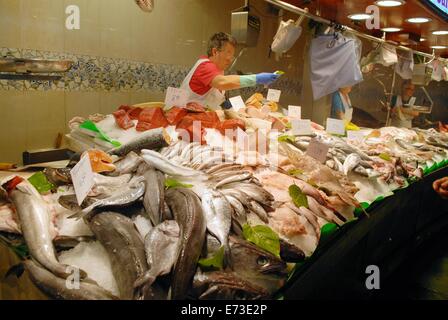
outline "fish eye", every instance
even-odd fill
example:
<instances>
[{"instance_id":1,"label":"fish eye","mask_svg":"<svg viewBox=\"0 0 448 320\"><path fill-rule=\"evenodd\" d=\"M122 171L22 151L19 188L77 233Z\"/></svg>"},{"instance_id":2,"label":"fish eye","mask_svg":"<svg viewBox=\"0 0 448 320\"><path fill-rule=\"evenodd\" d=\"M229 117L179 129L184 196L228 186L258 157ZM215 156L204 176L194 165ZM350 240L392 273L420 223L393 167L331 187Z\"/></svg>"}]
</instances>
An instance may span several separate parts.
<instances>
[{"instance_id":1,"label":"fish eye","mask_svg":"<svg viewBox=\"0 0 448 320\"><path fill-rule=\"evenodd\" d=\"M263 256L259 256L261 257L258 257L257 262L258 265L262 266L268 263L269 262L267 258Z\"/></svg>"}]
</instances>

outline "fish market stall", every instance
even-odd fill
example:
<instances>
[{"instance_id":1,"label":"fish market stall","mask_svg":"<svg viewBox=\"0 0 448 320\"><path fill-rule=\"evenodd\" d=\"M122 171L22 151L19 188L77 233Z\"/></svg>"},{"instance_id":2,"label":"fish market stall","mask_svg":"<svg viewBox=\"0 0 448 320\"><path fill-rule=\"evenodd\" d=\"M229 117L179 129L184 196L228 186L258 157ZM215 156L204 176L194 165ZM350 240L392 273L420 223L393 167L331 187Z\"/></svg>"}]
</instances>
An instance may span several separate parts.
<instances>
[{"instance_id":1,"label":"fish market stall","mask_svg":"<svg viewBox=\"0 0 448 320\"><path fill-rule=\"evenodd\" d=\"M448 153L448 135L434 130L387 128L373 129L363 128L356 138L331 135L313 122L307 135L295 135L291 127L292 118L277 112L277 108L258 95L246 100L246 108L237 111L214 112L199 105L164 110L163 106L122 106L112 115L75 121L72 130L98 146L80 148L65 168L47 168L43 171L21 174L10 172L2 175L2 201L1 240L23 258L23 264L36 286L52 298L79 299L261 299L318 297L327 286L337 288L343 278L348 289L358 288L367 264L378 264L387 275L398 260L388 263L388 257L399 259L434 225L441 228L446 224L446 205L430 188L433 179L447 174ZM92 169L92 184L81 203L72 172L85 159ZM328 150L319 162L308 150L316 142ZM67 283L76 274L81 290L73 290Z\"/></svg>"}]
</instances>

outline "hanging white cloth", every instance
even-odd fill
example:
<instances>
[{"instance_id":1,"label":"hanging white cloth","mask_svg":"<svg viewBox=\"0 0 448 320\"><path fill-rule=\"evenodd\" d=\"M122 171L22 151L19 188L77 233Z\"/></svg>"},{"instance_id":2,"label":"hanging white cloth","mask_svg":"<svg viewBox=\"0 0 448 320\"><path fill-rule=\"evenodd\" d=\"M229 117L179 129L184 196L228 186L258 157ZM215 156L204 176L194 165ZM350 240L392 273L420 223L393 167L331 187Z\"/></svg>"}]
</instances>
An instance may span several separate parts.
<instances>
[{"instance_id":1,"label":"hanging white cloth","mask_svg":"<svg viewBox=\"0 0 448 320\"><path fill-rule=\"evenodd\" d=\"M414 66L413 52L411 51L403 51L398 57L398 61L396 65L395 66L395 70L398 75L403 79L412 79Z\"/></svg>"},{"instance_id":2,"label":"hanging white cloth","mask_svg":"<svg viewBox=\"0 0 448 320\"><path fill-rule=\"evenodd\" d=\"M310 74L314 100L317 100L322 97L338 90L342 87L355 85L363 80L359 65L359 57L357 51L357 45L354 39L347 38L338 33L334 35L322 35L312 40L310 52L310 61L311 63Z\"/></svg>"}]
</instances>

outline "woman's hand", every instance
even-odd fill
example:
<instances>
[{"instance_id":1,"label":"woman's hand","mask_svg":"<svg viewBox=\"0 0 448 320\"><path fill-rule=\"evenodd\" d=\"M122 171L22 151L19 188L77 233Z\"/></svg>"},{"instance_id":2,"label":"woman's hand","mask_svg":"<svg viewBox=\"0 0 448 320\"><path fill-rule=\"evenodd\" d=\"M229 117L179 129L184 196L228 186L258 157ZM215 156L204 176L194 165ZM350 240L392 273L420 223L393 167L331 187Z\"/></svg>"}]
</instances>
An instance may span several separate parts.
<instances>
[{"instance_id":1,"label":"woman's hand","mask_svg":"<svg viewBox=\"0 0 448 320\"><path fill-rule=\"evenodd\" d=\"M447 199L448 199L448 177L445 177L434 181L433 186L433 188L442 198Z\"/></svg>"}]
</instances>

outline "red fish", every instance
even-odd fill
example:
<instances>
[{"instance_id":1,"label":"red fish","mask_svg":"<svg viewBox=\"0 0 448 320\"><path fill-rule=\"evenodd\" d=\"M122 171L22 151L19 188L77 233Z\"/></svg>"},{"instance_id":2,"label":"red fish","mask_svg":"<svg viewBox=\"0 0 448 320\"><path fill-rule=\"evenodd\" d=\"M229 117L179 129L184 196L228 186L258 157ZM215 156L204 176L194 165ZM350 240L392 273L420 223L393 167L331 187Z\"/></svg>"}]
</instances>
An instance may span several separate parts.
<instances>
[{"instance_id":1,"label":"red fish","mask_svg":"<svg viewBox=\"0 0 448 320\"><path fill-rule=\"evenodd\" d=\"M127 112L122 109L120 109L112 113L115 119L117 125L121 128L125 130L126 130L134 126L134 124L131 119L127 113Z\"/></svg>"}]
</instances>

